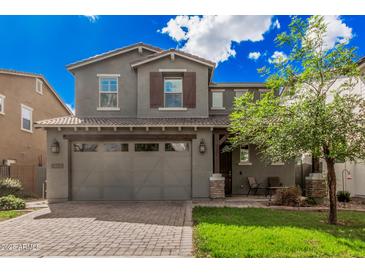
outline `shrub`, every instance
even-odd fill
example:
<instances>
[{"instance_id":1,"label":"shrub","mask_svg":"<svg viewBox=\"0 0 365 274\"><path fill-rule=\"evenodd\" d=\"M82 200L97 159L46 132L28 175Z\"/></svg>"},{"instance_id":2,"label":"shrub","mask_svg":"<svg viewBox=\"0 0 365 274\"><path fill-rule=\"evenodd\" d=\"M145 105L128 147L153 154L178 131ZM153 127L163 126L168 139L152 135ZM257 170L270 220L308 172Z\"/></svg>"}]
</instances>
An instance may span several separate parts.
<instances>
[{"instance_id":1,"label":"shrub","mask_svg":"<svg viewBox=\"0 0 365 274\"><path fill-rule=\"evenodd\" d=\"M17 179L13 178L4 178L0 179L0 196L13 195L18 195L22 190L23 189L21 181Z\"/></svg>"},{"instance_id":2,"label":"shrub","mask_svg":"<svg viewBox=\"0 0 365 274\"><path fill-rule=\"evenodd\" d=\"M14 195L10 195L6 196L0 197L0 210L11 210L24 209L25 207L25 202L23 199L15 197Z\"/></svg>"},{"instance_id":3,"label":"shrub","mask_svg":"<svg viewBox=\"0 0 365 274\"><path fill-rule=\"evenodd\" d=\"M274 204L278 205L287 206L296 206L300 205L301 197L299 191L296 187L290 187L292 188L283 189L279 189L276 193L274 199Z\"/></svg>"},{"instance_id":4,"label":"shrub","mask_svg":"<svg viewBox=\"0 0 365 274\"><path fill-rule=\"evenodd\" d=\"M307 197L305 200L305 203L311 206L314 206L319 204L317 200L315 198L311 197Z\"/></svg>"},{"instance_id":5,"label":"shrub","mask_svg":"<svg viewBox=\"0 0 365 274\"><path fill-rule=\"evenodd\" d=\"M339 202L350 202L350 193L347 191L338 191L337 194L337 198Z\"/></svg>"}]
</instances>

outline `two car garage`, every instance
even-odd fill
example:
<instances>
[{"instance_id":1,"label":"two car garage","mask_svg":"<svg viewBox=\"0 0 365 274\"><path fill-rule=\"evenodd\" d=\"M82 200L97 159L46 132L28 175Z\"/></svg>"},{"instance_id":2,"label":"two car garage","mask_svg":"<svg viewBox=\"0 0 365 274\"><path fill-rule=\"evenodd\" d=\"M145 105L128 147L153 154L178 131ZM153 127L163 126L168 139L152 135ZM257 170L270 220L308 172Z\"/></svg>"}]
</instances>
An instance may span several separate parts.
<instances>
[{"instance_id":1,"label":"two car garage","mask_svg":"<svg viewBox=\"0 0 365 274\"><path fill-rule=\"evenodd\" d=\"M138 141L132 141L124 142L97 141L93 142L71 142L71 177L70 192L72 200L104 200L109 201L116 200L191 200L191 141L180 141L174 142L170 141L160 142L150 141L146 142Z\"/></svg>"}]
</instances>

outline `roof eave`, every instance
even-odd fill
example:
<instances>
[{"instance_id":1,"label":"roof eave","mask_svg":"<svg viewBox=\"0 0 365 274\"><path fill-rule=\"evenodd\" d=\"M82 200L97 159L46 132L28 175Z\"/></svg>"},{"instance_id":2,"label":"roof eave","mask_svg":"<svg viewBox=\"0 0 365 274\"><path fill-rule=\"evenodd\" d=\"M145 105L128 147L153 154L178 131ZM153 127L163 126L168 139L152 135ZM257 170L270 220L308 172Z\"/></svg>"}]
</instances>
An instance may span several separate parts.
<instances>
[{"instance_id":1,"label":"roof eave","mask_svg":"<svg viewBox=\"0 0 365 274\"><path fill-rule=\"evenodd\" d=\"M67 111L70 115L74 115L72 111L69 108L63 101L59 96L58 94L53 88L47 80L42 74L29 73L25 72L19 72L10 70L0 69L0 73L13 75L29 77L41 79L48 87L55 96L56 98Z\"/></svg>"},{"instance_id":2,"label":"roof eave","mask_svg":"<svg viewBox=\"0 0 365 274\"><path fill-rule=\"evenodd\" d=\"M139 48L143 48L153 52L157 53L162 51L162 49L158 50L157 48L154 48L144 44L139 43L132 46L129 46L122 48L114 50L92 57L66 65L67 71L71 71L77 68L88 65L92 63L101 61L112 57L121 54L129 52L135 50Z\"/></svg>"},{"instance_id":3,"label":"roof eave","mask_svg":"<svg viewBox=\"0 0 365 274\"><path fill-rule=\"evenodd\" d=\"M162 51L160 55L137 62L131 64L131 67L134 68L139 67L137 66L143 65L147 63L152 62L170 55L173 54L174 54L180 57L205 65L214 69L216 64L215 63L207 62L201 60L193 57L191 57L175 51L168 50L168 51L163 52Z\"/></svg>"}]
</instances>

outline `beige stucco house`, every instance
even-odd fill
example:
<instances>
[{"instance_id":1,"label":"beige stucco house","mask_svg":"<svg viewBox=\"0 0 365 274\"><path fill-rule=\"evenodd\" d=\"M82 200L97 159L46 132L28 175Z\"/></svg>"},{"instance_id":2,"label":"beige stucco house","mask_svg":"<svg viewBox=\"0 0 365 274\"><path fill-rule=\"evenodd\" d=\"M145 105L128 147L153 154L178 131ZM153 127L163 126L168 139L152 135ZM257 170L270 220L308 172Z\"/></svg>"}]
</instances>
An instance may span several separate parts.
<instances>
[{"instance_id":1,"label":"beige stucco house","mask_svg":"<svg viewBox=\"0 0 365 274\"><path fill-rule=\"evenodd\" d=\"M278 177L286 185L294 184L294 163L279 163L265 164L258 159L255 149L251 144L231 152L223 153L222 148L226 145L228 118L235 97L247 92L253 92L258 100L265 87L263 83L212 83L212 77L216 64L206 59L173 49L165 50L142 43L138 43L79 61L66 67L75 78L75 115L38 121L35 127L47 129L48 155L47 160L48 201L82 200L186 200L209 197L209 178L214 173L222 173L225 179L225 195L244 194L248 191L247 177L254 176L259 183L266 184L269 176Z\"/></svg>"},{"instance_id":2,"label":"beige stucco house","mask_svg":"<svg viewBox=\"0 0 365 274\"><path fill-rule=\"evenodd\" d=\"M36 130L33 125L36 120L48 119L65 115L70 115L72 114L43 75L0 69L0 127L1 131L0 138L0 164L4 164L8 162L21 165L32 165L45 164L46 160L46 133L41 130Z\"/></svg>"}]
</instances>

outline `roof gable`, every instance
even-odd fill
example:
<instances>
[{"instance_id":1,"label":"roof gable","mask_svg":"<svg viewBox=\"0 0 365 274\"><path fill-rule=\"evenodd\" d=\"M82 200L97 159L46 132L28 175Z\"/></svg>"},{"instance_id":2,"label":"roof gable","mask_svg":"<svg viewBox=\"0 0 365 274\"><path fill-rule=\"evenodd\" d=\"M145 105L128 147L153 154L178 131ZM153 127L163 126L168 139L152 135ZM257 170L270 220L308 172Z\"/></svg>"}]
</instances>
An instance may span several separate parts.
<instances>
[{"instance_id":1,"label":"roof gable","mask_svg":"<svg viewBox=\"0 0 365 274\"><path fill-rule=\"evenodd\" d=\"M158 60L167 56L171 56L173 59L175 55L185 59L205 65L213 69L215 68L216 64L213 62L203 58L181 51L175 49L171 49L169 50L164 51L154 54L150 55L144 58L142 58L131 63L131 68L135 68L141 65L152 62Z\"/></svg>"},{"instance_id":2,"label":"roof gable","mask_svg":"<svg viewBox=\"0 0 365 274\"><path fill-rule=\"evenodd\" d=\"M71 111L59 96L44 76L40 74L24 72L13 70L4 69L0 69L0 74L5 74L12 75L29 77L41 79L47 86L50 90L51 92L61 104L67 111L70 115L73 115L72 111Z\"/></svg>"},{"instance_id":3,"label":"roof gable","mask_svg":"<svg viewBox=\"0 0 365 274\"><path fill-rule=\"evenodd\" d=\"M152 52L157 53L163 51L160 48L149 45L142 43L138 43L136 44L135 44L120 48L116 49L100 54L81 60L73 63L66 66L68 70L72 70L83 66L110 58L119 55L135 50L146 49Z\"/></svg>"}]
</instances>

